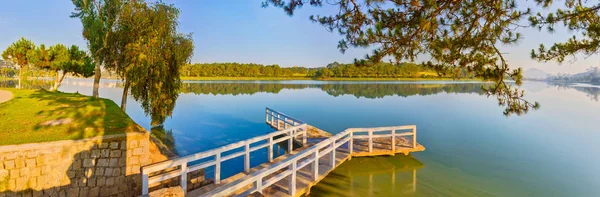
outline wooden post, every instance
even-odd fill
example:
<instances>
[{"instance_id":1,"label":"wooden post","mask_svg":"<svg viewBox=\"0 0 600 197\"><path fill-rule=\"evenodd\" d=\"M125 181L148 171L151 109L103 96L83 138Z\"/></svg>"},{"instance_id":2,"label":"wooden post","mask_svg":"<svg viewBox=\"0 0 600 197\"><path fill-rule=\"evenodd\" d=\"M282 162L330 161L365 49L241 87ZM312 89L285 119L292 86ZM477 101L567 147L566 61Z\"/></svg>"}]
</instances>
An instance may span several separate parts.
<instances>
[{"instance_id":1,"label":"wooden post","mask_svg":"<svg viewBox=\"0 0 600 197\"><path fill-rule=\"evenodd\" d=\"M249 172L250 166L250 149L249 145L251 145L247 142L245 145L245 157L244 170L245 172Z\"/></svg>"},{"instance_id":2,"label":"wooden post","mask_svg":"<svg viewBox=\"0 0 600 197\"><path fill-rule=\"evenodd\" d=\"M413 143L412 141L413 148L416 148L417 144L416 140L417 140L416 125L413 127Z\"/></svg>"},{"instance_id":3,"label":"wooden post","mask_svg":"<svg viewBox=\"0 0 600 197\"><path fill-rule=\"evenodd\" d=\"M269 123L270 123L269 120L269 112L267 108L266 111L266 122Z\"/></svg>"},{"instance_id":4,"label":"wooden post","mask_svg":"<svg viewBox=\"0 0 600 197\"><path fill-rule=\"evenodd\" d=\"M295 130L291 129L289 132L288 147L288 152L290 155L293 150L293 141L294 137L293 139L294 132L293 131Z\"/></svg>"},{"instance_id":5,"label":"wooden post","mask_svg":"<svg viewBox=\"0 0 600 197\"><path fill-rule=\"evenodd\" d=\"M336 142L335 144L336 140L334 139L333 138L332 146L331 155L331 159L330 164L332 168L333 169L335 165L335 160L336 156L335 158L336 146L335 148Z\"/></svg>"},{"instance_id":6,"label":"wooden post","mask_svg":"<svg viewBox=\"0 0 600 197\"><path fill-rule=\"evenodd\" d=\"M303 145L306 145L307 141L307 128L306 123L303 127L302 125L302 135L303 139L302 141Z\"/></svg>"},{"instance_id":7,"label":"wooden post","mask_svg":"<svg viewBox=\"0 0 600 197\"><path fill-rule=\"evenodd\" d=\"M293 161L291 165L291 168L292 172L290 176L290 179L288 191L290 196L294 196L294 195L296 192L296 175L297 161Z\"/></svg>"},{"instance_id":8,"label":"wooden post","mask_svg":"<svg viewBox=\"0 0 600 197\"><path fill-rule=\"evenodd\" d=\"M187 174L189 169L187 168L187 164L185 161L181 166L181 172L180 185L184 192L184 195L187 191Z\"/></svg>"},{"instance_id":9,"label":"wooden post","mask_svg":"<svg viewBox=\"0 0 600 197\"><path fill-rule=\"evenodd\" d=\"M280 130L281 130L280 124L279 120L280 122L280 116L281 115L277 114L277 129Z\"/></svg>"},{"instance_id":10,"label":"wooden post","mask_svg":"<svg viewBox=\"0 0 600 197\"><path fill-rule=\"evenodd\" d=\"M373 132L374 131L370 130L368 132L368 149L369 153L371 153L373 148L373 140L372 138Z\"/></svg>"},{"instance_id":11,"label":"wooden post","mask_svg":"<svg viewBox=\"0 0 600 197\"><path fill-rule=\"evenodd\" d=\"M262 194L262 188L263 190L262 186L262 183L263 177L259 177L255 183L256 190L261 194Z\"/></svg>"},{"instance_id":12,"label":"wooden post","mask_svg":"<svg viewBox=\"0 0 600 197\"><path fill-rule=\"evenodd\" d=\"M215 169L215 183L218 184L220 183L220 176L221 160L220 162L221 158L221 153L217 153L215 157L216 162Z\"/></svg>"},{"instance_id":13,"label":"wooden post","mask_svg":"<svg viewBox=\"0 0 600 197\"><path fill-rule=\"evenodd\" d=\"M145 195L149 193L149 186L148 179L148 177L149 179L148 174L147 174L142 171L142 195Z\"/></svg>"},{"instance_id":14,"label":"wooden post","mask_svg":"<svg viewBox=\"0 0 600 197\"><path fill-rule=\"evenodd\" d=\"M391 147L392 145L391 149L393 154L395 154L396 150L396 143L395 145L396 141L395 143L396 138L395 137L396 133L395 130L392 130L391 133L392 134L391 141Z\"/></svg>"},{"instance_id":15,"label":"wooden post","mask_svg":"<svg viewBox=\"0 0 600 197\"><path fill-rule=\"evenodd\" d=\"M351 156L353 152L353 133L354 132L350 131L349 138L350 138L349 141L349 152L350 156L349 159L350 159L353 157Z\"/></svg>"},{"instance_id":16,"label":"wooden post","mask_svg":"<svg viewBox=\"0 0 600 197\"><path fill-rule=\"evenodd\" d=\"M269 162L272 162L273 160L273 136L270 136L269 140L268 138L268 145L269 143L268 150L268 158Z\"/></svg>"},{"instance_id":17,"label":"wooden post","mask_svg":"<svg viewBox=\"0 0 600 197\"><path fill-rule=\"evenodd\" d=\"M316 181L318 180L319 174L318 168L319 166L319 156L318 149L317 149L314 154L314 160L312 169L313 171L313 180Z\"/></svg>"}]
</instances>

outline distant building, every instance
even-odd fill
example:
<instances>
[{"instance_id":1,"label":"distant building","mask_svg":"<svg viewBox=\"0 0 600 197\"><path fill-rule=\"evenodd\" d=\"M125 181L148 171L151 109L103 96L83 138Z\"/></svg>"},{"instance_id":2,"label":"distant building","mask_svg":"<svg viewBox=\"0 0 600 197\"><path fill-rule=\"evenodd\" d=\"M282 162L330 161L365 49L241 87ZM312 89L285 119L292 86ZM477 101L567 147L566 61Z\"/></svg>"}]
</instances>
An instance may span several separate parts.
<instances>
[{"instance_id":1,"label":"distant building","mask_svg":"<svg viewBox=\"0 0 600 197\"><path fill-rule=\"evenodd\" d=\"M10 62L4 60L0 60L0 69L3 68L12 68L16 69L16 67Z\"/></svg>"}]
</instances>

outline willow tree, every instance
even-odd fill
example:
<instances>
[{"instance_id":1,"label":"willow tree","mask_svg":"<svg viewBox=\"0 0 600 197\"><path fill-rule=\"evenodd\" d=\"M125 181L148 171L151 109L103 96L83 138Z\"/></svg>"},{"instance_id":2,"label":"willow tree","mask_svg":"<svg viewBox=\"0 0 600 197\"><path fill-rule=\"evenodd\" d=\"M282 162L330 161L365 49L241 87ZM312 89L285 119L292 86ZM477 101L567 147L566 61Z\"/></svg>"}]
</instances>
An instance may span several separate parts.
<instances>
[{"instance_id":1,"label":"willow tree","mask_svg":"<svg viewBox=\"0 0 600 197\"><path fill-rule=\"evenodd\" d=\"M564 0L564 7L550 12L546 14L539 13L529 18L530 24L540 30L545 30L551 33L555 32L556 26L562 26L571 31L574 35L566 41L553 44L550 48L542 44L537 50L532 50L531 55L533 59L546 62L551 61L563 62L570 56L574 57L580 54L587 57L598 54L600 50L600 4L596 1L586 1ZM538 5L548 10L554 1L548 0L535 0Z\"/></svg>"},{"instance_id":2,"label":"willow tree","mask_svg":"<svg viewBox=\"0 0 600 197\"><path fill-rule=\"evenodd\" d=\"M441 70L449 70L458 71L462 68L485 80L495 81L495 86L484 88L488 96L496 96L500 105L506 106L505 115L513 114L522 114L533 108L539 108L538 103L533 103L523 99L524 91L506 82L506 78L513 79L518 87L522 82L521 69L511 69L504 56L505 55L499 46L515 44L521 39L521 34L513 32L515 28L519 27L518 22L530 13L529 9L520 10L514 0L454 0L450 1L428 0L345 0L327 1L325 5L323 0L266 0L262 6L271 5L282 8L289 15L293 15L296 10L306 4L314 7L329 6L335 6L338 11L332 15L312 15L310 20L324 26L330 31L338 32L343 38L339 41L338 48L342 53L351 47L374 47L373 51L362 59L354 61L359 66L369 66L388 58L397 63L404 61L413 61L419 57L424 57L430 59L421 64Z\"/></svg>"},{"instance_id":3,"label":"willow tree","mask_svg":"<svg viewBox=\"0 0 600 197\"><path fill-rule=\"evenodd\" d=\"M99 96L98 92L101 75L101 64L104 60L107 54L111 53L110 48L107 41L113 32L114 26L117 20L123 4L124 4L122 0L72 0L75 7L74 11L71 15L72 18L80 18L83 28L82 36L86 39L89 51L91 52L91 55L95 62L95 75L92 95L97 98Z\"/></svg>"},{"instance_id":4,"label":"willow tree","mask_svg":"<svg viewBox=\"0 0 600 197\"><path fill-rule=\"evenodd\" d=\"M172 114L181 84L179 71L181 66L188 62L192 56L193 46L191 35L178 33L177 29L178 23L179 10L172 5L168 5L161 2L149 4L143 1L130 1L122 7L114 32L109 38L110 52L104 62L107 68L112 68L124 81L124 88L122 98L121 108L125 111L127 98L129 91L134 99L140 102L146 114L152 118L152 126L160 125L165 121L166 117Z\"/></svg>"},{"instance_id":5,"label":"willow tree","mask_svg":"<svg viewBox=\"0 0 600 197\"><path fill-rule=\"evenodd\" d=\"M30 59L28 55L35 50L35 45L33 42L22 37L18 40L13 43L7 48L2 52L2 58L7 61L19 66L19 83L18 88L22 87L21 86L21 81L23 77L23 70L27 68L30 63Z\"/></svg>"}]
</instances>

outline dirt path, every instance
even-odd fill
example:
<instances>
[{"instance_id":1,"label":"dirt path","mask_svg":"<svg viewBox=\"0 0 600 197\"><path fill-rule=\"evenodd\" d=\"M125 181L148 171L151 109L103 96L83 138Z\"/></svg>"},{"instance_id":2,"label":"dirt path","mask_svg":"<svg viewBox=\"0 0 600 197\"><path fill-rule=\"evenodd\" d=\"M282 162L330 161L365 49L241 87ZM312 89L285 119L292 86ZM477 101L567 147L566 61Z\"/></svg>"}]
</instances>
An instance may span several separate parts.
<instances>
[{"instance_id":1,"label":"dirt path","mask_svg":"<svg viewBox=\"0 0 600 197\"><path fill-rule=\"evenodd\" d=\"M2 103L9 100L13 98L13 96L12 92L4 90L0 90L0 103Z\"/></svg>"}]
</instances>

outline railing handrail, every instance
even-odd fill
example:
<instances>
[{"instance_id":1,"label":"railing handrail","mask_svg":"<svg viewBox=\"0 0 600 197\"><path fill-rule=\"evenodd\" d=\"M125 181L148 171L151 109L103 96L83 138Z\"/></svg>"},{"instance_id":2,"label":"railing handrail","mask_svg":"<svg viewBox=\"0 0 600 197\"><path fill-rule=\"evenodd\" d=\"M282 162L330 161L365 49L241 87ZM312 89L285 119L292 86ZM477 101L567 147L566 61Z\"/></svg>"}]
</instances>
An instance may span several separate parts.
<instances>
[{"instance_id":1,"label":"railing handrail","mask_svg":"<svg viewBox=\"0 0 600 197\"><path fill-rule=\"evenodd\" d=\"M240 141L215 148L205 151L183 157L181 157L174 159L160 162L143 167L143 172L148 174L151 173L169 168L181 165L183 163L187 163L195 161L212 156L216 155L216 154L243 147L246 143L250 143L250 144L276 136L284 134L289 133L290 130L294 130L302 128L304 124L287 128L287 129L272 132L264 135L258 136L245 140Z\"/></svg>"},{"instance_id":2,"label":"railing handrail","mask_svg":"<svg viewBox=\"0 0 600 197\"><path fill-rule=\"evenodd\" d=\"M222 196L234 192L239 189L249 184L257 181L272 173L280 170L286 167L292 163L292 162L296 162L305 157L316 152L325 147L331 144L334 140L337 141L343 136L350 134L351 133L347 131L343 131L314 145L291 156L281 161L255 172L248 175L243 178L226 185L232 185L227 187L224 186L203 195L204 196ZM263 188L269 185L262 185ZM257 188L249 190L253 191ZM330 150L335 152L335 149Z\"/></svg>"},{"instance_id":3,"label":"railing handrail","mask_svg":"<svg viewBox=\"0 0 600 197\"><path fill-rule=\"evenodd\" d=\"M272 109L268 107L266 107L266 110L282 116L288 119L290 119L301 124L305 124L305 122L292 117L286 114Z\"/></svg>"},{"instance_id":4,"label":"railing handrail","mask_svg":"<svg viewBox=\"0 0 600 197\"><path fill-rule=\"evenodd\" d=\"M366 132L370 131L377 132L383 131L398 130L403 130L416 129L416 125L403 125L401 126L394 126L380 127L362 128L349 128L345 130L353 132Z\"/></svg>"}]
</instances>

